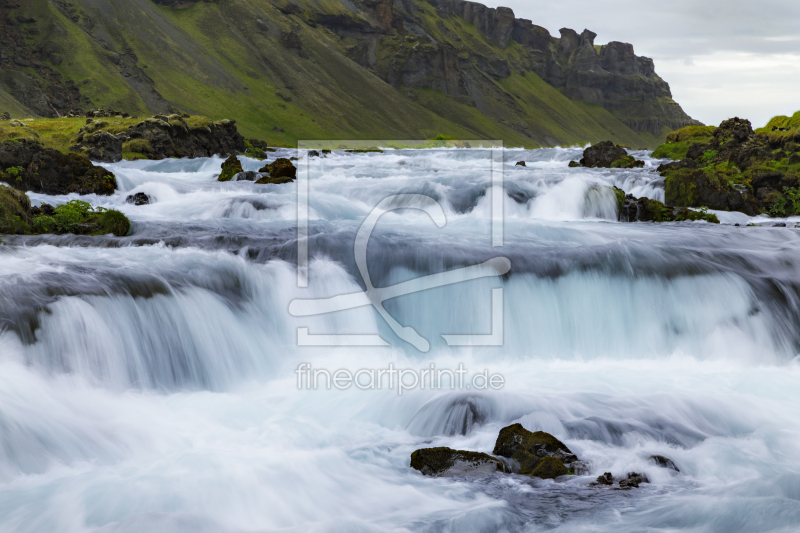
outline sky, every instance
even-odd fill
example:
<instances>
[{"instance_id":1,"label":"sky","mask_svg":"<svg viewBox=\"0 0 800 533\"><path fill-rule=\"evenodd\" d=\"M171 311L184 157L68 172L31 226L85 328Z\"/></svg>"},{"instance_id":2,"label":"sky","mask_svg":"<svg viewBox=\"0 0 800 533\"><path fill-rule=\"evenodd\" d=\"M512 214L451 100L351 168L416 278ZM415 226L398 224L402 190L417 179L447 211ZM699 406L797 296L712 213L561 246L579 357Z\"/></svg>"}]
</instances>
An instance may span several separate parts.
<instances>
[{"instance_id":1,"label":"sky","mask_svg":"<svg viewBox=\"0 0 800 533\"><path fill-rule=\"evenodd\" d=\"M517 18L531 19L533 23L548 29L553 36L558 37L560 28L570 28L579 32L586 28L598 34L595 44L619 41L633 44L636 55L654 58L656 71L670 85L674 98L691 117L710 125L718 125L722 120L736 116L749 119L755 127L763 126L774 115L790 115L800 110L800 0L607 0L600 2L596 0L477 0L492 7L505 6L513 9Z\"/></svg>"}]
</instances>

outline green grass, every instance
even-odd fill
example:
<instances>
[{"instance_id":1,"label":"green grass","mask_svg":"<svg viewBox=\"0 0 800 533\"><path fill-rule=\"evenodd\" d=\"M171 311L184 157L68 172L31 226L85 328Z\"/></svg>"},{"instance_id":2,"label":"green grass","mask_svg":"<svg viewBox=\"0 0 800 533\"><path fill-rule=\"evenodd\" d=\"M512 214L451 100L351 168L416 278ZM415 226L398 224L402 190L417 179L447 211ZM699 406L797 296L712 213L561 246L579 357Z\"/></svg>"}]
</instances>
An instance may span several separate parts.
<instances>
[{"instance_id":1,"label":"green grass","mask_svg":"<svg viewBox=\"0 0 800 533\"><path fill-rule=\"evenodd\" d=\"M651 156L660 159L666 159L681 160L686 158L688 151L692 144L697 143L706 143L712 139L716 131L716 127L710 126L688 126L675 131L667 135L665 143L657 147Z\"/></svg>"},{"instance_id":2,"label":"green grass","mask_svg":"<svg viewBox=\"0 0 800 533\"><path fill-rule=\"evenodd\" d=\"M246 0L227 2L200 2L187 9L176 10L157 6L149 0L114 1L87 10L83 0L72 1L98 23L91 38L50 2L32 1L41 34L27 39L34 50L56 42L64 61L55 69L92 101L91 107L114 107L138 116L149 116L174 104L189 113L214 119L233 118L244 137L261 139L275 146L291 146L301 139L422 139L441 134L462 138L501 139L509 146L535 146L592 142L608 139L638 148L656 146L658 135L635 133L623 123L627 120L677 105L667 100L625 108L613 114L601 107L569 99L534 74L516 75L498 81L490 74L477 78L477 104L434 91L391 86L343 54L350 42L320 25L308 25L320 13L335 14L359 21L360 17L337 0L299 0L300 15L285 15L269 0ZM486 38L479 29L458 17L440 17L429 2L414 0L422 27L435 39L453 46L461 60L487 59L489 65L506 60L514 71L522 71L531 60L525 48L512 42L504 50ZM410 56L415 47L432 46L419 39L398 35L378 48L378 71ZM144 79L126 78L112 58L112 49L123 55L127 47L138 57L137 65L153 82L154 93L147 91ZM47 142L64 150L77 130L65 127L56 132L44 132ZM0 90L0 108L16 115L28 113L8 95ZM294 33L301 43L301 50L287 50L275 35ZM255 23L260 18L276 31L262 32ZM125 152L131 156L147 152L128 145Z\"/></svg>"}]
</instances>

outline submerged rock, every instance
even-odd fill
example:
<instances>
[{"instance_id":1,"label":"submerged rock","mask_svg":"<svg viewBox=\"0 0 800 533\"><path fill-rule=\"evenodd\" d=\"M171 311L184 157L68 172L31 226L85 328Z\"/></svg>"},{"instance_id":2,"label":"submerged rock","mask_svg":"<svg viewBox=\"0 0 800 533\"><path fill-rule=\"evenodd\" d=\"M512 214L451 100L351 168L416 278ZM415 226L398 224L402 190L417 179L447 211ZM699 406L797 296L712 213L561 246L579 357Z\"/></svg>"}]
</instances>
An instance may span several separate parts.
<instances>
[{"instance_id":1,"label":"submerged rock","mask_svg":"<svg viewBox=\"0 0 800 533\"><path fill-rule=\"evenodd\" d=\"M279 158L274 162L265 166L258 173L267 174L270 176L259 179L255 184L283 184L293 182L296 178L297 170L293 163L288 159L284 158Z\"/></svg>"},{"instance_id":2,"label":"submerged rock","mask_svg":"<svg viewBox=\"0 0 800 533\"><path fill-rule=\"evenodd\" d=\"M591 168L627 168L644 167L644 162L636 159L628 155L626 150L622 146L616 145L610 141L603 141L592 146L584 150L584 156L580 162L583 166Z\"/></svg>"},{"instance_id":3,"label":"submerged rock","mask_svg":"<svg viewBox=\"0 0 800 533\"><path fill-rule=\"evenodd\" d=\"M652 463L664 468L672 470L676 472L680 472L680 470L672 460L664 456L658 455L652 455L649 459Z\"/></svg>"},{"instance_id":4,"label":"submerged rock","mask_svg":"<svg viewBox=\"0 0 800 533\"><path fill-rule=\"evenodd\" d=\"M485 453L457 450L444 447L415 450L411 455L411 467L419 471L424 475L428 475L436 477L460 477L483 476L499 471L504 472L503 462Z\"/></svg>"},{"instance_id":5,"label":"submerged rock","mask_svg":"<svg viewBox=\"0 0 800 533\"><path fill-rule=\"evenodd\" d=\"M231 181L234 176L244 171L243 170L240 160L235 155L231 155L227 160L222 163L221 169L222 171L217 180L223 182Z\"/></svg>"},{"instance_id":6,"label":"submerged rock","mask_svg":"<svg viewBox=\"0 0 800 533\"><path fill-rule=\"evenodd\" d=\"M259 179L261 175L259 173L251 171L242 171L244 172L237 173L234 177L236 181L255 181Z\"/></svg>"},{"instance_id":7,"label":"submerged rock","mask_svg":"<svg viewBox=\"0 0 800 533\"><path fill-rule=\"evenodd\" d=\"M634 473L628 473L628 477L619 481L619 485L620 489L625 489L638 488L641 483L649 483L649 479L644 474Z\"/></svg>"},{"instance_id":8,"label":"submerged rock","mask_svg":"<svg viewBox=\"0 0 800 533\"><path fill-rule=\"evenodd\" d=\"M638 488L641 483L649 483L649 479L644 474L635 473L628 473L628 476L618 481L618 489L627 490L633 488ZM593 486L613 486L616 482L611 473L607 472L597 478L595 482L592 483Z\"/></svg>"},{"instance_id":9,"label":"submerged rock","mask_svg":"<svg viewBox=\"0 0 800 533\"><path fill-rule=\"evenodd\" d=\"M146 193L140 192L133 195L129 195L126 199L126 203L132 204L138 206L147 205L151 203L150 197Z\"/></svg>"}]
</instances>

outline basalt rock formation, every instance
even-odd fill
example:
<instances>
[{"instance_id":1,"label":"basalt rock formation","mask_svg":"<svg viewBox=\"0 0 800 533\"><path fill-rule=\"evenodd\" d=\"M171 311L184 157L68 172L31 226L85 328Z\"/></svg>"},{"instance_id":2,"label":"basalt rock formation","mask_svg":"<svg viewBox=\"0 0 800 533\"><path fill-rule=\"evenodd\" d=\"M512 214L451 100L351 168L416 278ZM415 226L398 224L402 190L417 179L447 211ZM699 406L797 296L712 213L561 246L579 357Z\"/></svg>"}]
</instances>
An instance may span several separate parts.
<instances>
[{"instance_id":1,"label":"basalt rock formation","mask_svg":"<svg viewBox=\"0 0 800 533\"><path fill-rule=\"evenodd\" d=\"M668 130L696 123L672 100L668 84L655 74L652 60L635 56L632 45L615 42L595 47L595 33L563 30L558 38L504 7L496 9L460 0L359 0L321 3L308 0L228 0L224 2L180 0L27 0L23 2L0 1L0 113L9 112L13 117L80 115L85 109L112 108L134 116L181 113L237 118L245 135L274 142L293 143L299 139L333 138L421 139L439 133L462 138L502 139L508 144L528 146L596 142L607 138L635 147L656 146Z\"/></svg>"}]
</instances>

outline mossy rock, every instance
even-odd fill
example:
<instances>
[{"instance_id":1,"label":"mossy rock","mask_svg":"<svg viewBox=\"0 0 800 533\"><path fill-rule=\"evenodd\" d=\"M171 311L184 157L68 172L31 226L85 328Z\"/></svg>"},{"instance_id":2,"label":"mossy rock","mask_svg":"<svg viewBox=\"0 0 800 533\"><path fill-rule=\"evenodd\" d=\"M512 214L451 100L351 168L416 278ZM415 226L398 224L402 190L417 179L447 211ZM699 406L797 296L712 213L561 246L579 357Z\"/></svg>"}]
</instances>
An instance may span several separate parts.
<instances>
[{"instance_id":1,"label":"mossy rock","mask_svg":"<svg viewBox=\"0 0 800 533\"><path fill-rule=\"evenodd\" d=\"M561 461L554 457L550 456L545 456L541 461L537 467L529 474L533 477L538 477L544 479L553 479L560 476L569 474L566 466Z\"/></svg>"},{"instance_id":2,"label":"mossy rock","mask_svg":"<svg viewBox=\"0 0 800 533\"><path fill-rule=\"evenodd\" d=\"M497 471L504 472L503 462L485 453L457 450L445 447L418 449L412 453L410 466L425 475L435 476L454 477L487 475Z\"/></svg>"},{"instance_id":3,"label":"mossy rock","mask_svg":"<svg viewBox=\"0 0 800 533\"><path fill-rule=\"evenodd\" d=\"M288 159L284 158L280 158L259 170L260 173L268 173L270 177L265 177L258 180L255 184L282 184L289 183L295 180L297 175L297 170L293 163Z\"/></svg>"},{"instance_id":4,"label":"mossy rock","mask_svg":"<svg viewBox=\"0 0 800 533\"><path fill-rule=\"evenodd\" d=\"M636 160L633 156L626 155L617 159L611 163L610 168L615 169L620 169L641 168L644 166L644 162L640 160Z\"/></svg>"},{"instance_id":5,"label":"mossy rock","mask_svg":"<svg viewBox=\"0 0 800 533\"><path fill-rule=\"evenodd\" d=\"M31 204L29 198L23 193L14 189L0 185L0 234L29 234L31 231L30 224L31 220L29 214Z\"/></svg>"},{"instance_id":6,"label":"mossy rock","mask_svg":"<svg viewBox=\"0 0 800 533\"><path fill-rule=\"evenodd\" d=\"M236 156L232 155L222 164L222 171L217 181L225 182L230 181L237 173L243 172L243 168L239 160Z\"/></svg>"},{"instance_id":7,"label":"mossy rock","mask_svg":"<svg viewBox=\"0 0 800 533\"><path fill-rule=\"evenodd\" d=\"M0 186L0 234L59 234L100 235L113 234L120 237L127 235L131 229L131 222L122 212L101 208L94 208L86 202L74 200L53 208L47 204L37 207L32 207L26 194L7 187Z\"/></svg>"},{"instance_id":8,"label":"mossy rock","mask_svg":"<svg viewBox=\"0 0 800 533\"><path fill-rule=\"evenodd\" d=\"M622 210L625 203L626 197L626 193L621 189L615 186L612 188L616 198L617 214L621 213Z\"/></svg>"},{"instance_id":9,"label":"mossy rock","mask_svg":"<svg viewBox=\"0 0 800 533\"><path fill-rule=\"evenodd\" d=\"M761 213L761 207L757 199L748 193L742 194L727 181L711 170L703 169L692 170L687 168L674 171L665 171L665 198L668 205L679 207L706 207L717 210L741 211L751 216L755 216Z\"/></svg>"},{"instance_id":10,"label":"mossy rock","mask_svg":"<svg viewBox=\"0 0 800 533\"><path fill-rule=\"evenodd\" d=\"M523 475L533 475L537 468L541 465L545 458L561 450L569 454L573 454L566 445L552 435L543 431L531 432L518 423L502 429L499 434L493 451L495 455L515 460L520 465L519 473Z\"/></svg>"}]
</instances>

